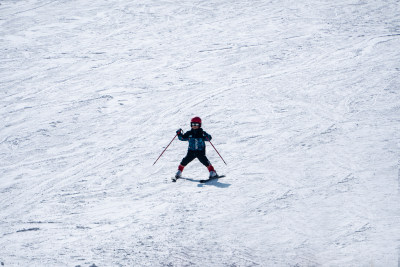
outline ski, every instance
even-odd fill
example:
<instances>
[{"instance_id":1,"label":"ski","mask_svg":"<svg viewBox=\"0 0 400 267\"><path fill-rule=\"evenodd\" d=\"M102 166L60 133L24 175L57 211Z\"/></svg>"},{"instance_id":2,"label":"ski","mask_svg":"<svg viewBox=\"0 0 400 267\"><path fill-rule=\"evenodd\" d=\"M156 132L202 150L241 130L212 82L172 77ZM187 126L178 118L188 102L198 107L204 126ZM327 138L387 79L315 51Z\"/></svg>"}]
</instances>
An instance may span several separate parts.
<instances>
[{"instance_id":1,"label":"ski","mask_svg":"<svg viewBox=\"0 0 400 267\"><path fill-rule=\"evenodd\" d=\"M225 177L225 175L218 175L216 176L208 179L202 180L200 180L200 183L204 183L217 179Z\"/></svg>"},{"instance_id":2,"label":"ski","mask_svg":"<svg viewBox=\"0 0 400 267\"><path fill-rule=\"evenodd\" d=\"M183 179L193 181L199 181L200 183L204 183L217 179L225 177L225 175L220 175L216 176L212 178L200 180L197 180L188 178L180 177L172 177L171 180L173 182L175 182L179 179Z\"/></svg>"}]
</instances>

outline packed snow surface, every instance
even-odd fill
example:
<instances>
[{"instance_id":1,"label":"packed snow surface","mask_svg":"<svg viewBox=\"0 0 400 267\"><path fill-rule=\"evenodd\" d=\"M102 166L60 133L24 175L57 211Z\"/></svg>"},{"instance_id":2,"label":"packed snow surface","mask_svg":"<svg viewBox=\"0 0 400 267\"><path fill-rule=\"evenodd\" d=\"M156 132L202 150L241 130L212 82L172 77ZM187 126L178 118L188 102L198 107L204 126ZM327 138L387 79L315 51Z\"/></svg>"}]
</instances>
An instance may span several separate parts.
<instances>
[{"instance_id":1,"label":"packed snow surface","mask_svg":"<svg viewBox=\"0 0 400 267\"><path fill-rule=\"evenodd\" d=\"M136 1L118 0L0 0L0 264L4 266L398 266L400 250L400 151L400 3L395 0L341 0L335 1L313 0L140 0ZM196 160L186 167L183 179L171 182L180 161L186 154L187 143L175 139L157 163L152 164L173 138L177 129L189 130L189 120L200 115L205 130L213 136L212 142L227 163L223 163L211 145L207 144L207 155L219 174L227 176L204 185L198 182L208 176L207 169Z\"/></svg>"}]
</instances>

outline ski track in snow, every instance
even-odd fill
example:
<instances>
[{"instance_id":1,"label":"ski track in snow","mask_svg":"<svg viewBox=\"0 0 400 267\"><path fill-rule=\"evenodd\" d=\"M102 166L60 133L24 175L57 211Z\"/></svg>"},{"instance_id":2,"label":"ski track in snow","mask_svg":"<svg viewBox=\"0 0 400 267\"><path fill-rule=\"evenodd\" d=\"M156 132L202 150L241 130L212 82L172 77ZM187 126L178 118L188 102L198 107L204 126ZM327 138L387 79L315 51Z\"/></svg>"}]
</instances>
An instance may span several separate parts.
<instances>
[{"instance_id":1,"label":"ski track in snow","mask_svg":"<svg viewBox=\"0 0 400 267\"><path fill-rule=\"evenodd\" d=\"M399 266L400 120L400 7L397 1L228 1L224 0L198 1L56 1L29 0L19 1L5 0L0 3L0 263L5 266L386 266ZM152 164L180 127L188 131L188 122L192 116L201 116L205 130L213 136L213 142L229 165L224 164L210 145L207 149L209 158L223 178L204 184L197 182L207 176L207 170L196 160L185 169L184 178L172 184L170 180L187 148L187 143L174 141L156 165Z\"/></svg>"}]
</instances>

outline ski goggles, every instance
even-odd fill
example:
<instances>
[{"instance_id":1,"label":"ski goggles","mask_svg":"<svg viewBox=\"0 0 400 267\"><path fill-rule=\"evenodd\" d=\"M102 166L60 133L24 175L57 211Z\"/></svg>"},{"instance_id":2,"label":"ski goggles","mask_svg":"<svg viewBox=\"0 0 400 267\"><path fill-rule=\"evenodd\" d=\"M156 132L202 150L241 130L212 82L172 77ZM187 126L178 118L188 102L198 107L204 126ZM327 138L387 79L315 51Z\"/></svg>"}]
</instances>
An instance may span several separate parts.
<instances>
[{"instance_id":1,"label":"ski goggles","mask_svg":"<svg viewBox=\"0 0 400 267\"><path fill-rule=\"evenodd\" d=\"M192 121L191 126L200 126L200 123L193 123Z\"/></svg>"}]
</instances>

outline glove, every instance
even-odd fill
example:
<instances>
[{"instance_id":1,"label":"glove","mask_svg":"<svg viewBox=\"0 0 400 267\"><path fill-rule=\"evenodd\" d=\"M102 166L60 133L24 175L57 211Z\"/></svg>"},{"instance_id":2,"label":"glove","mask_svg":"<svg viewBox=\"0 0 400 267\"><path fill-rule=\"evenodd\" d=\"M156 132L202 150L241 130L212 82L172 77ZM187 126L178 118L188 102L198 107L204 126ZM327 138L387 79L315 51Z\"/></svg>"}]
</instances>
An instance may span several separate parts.
<instances>
[{"instance_id":1,"label":"glove","mask_svg":"<svg viewBox=\"0 0 400 267\"><path fill-rule=\"evenodd\" d=\"M176 131L177 135L181 135L182 133L182 129L179 129Z\"/></svg>"}]
</instances>

